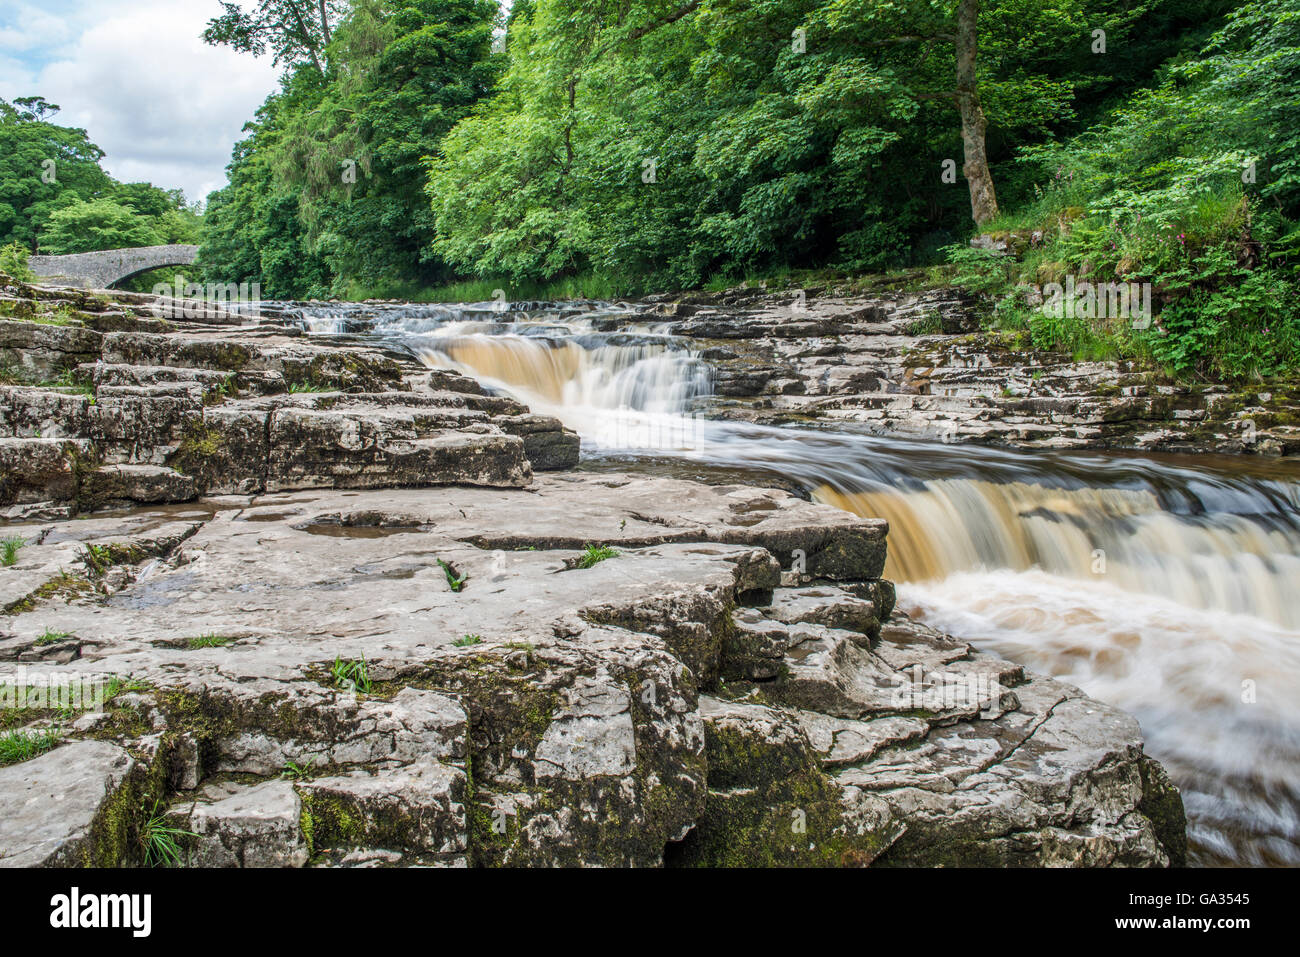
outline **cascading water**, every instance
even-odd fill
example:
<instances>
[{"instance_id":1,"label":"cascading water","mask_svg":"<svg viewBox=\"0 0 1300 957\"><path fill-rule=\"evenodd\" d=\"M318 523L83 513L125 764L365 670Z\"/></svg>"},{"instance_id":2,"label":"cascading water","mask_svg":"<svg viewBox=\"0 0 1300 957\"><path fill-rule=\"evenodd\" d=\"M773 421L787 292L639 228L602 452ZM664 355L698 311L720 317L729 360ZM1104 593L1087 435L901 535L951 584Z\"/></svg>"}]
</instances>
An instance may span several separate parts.
<instances>
[{"instance_id":1,"label":"cascading water","mask_svg":"<svg viewBox=\"0 0 1300 957\"><path fill-rule=\"evenodd\" d=\"M468 372L582 433L588 465L700 473L715 469L803 487L820 501L890 522L888 575L900 582L900 606L924 620L1037 671L1051 674L1134 713L1142 723L1151 753L1164 762L1183 790L1196 859L1203 863L1300 865L1300 482L1292 475L1244 474L1244 463L1054 453L1029 454L833 431L756 426L697 417L711 390L708 364L634 310L600 304L498 311L484 306L384 307L360 319L346 308L302 316L309 330L326 333L369 332L422 358L428 364Z\"/></svg>"}]
</instances>

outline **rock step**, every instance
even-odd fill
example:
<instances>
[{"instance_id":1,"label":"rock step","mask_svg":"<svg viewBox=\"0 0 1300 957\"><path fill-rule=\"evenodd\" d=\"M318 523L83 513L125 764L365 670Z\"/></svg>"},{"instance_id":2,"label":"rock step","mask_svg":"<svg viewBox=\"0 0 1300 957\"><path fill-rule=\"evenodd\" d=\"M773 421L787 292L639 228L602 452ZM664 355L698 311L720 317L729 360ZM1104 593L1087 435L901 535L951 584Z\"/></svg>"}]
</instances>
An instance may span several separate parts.
<instances>
[{"instance_id":1,"label":"rock step","mask_svg":"<svg viewBox=\"0 0 1300 957\"><path fill-rule=\"evenodd\" d=\"M94 461L95 449L91 442L81 439L45 438L0 438L0 507L54 500L76 500L81 475L86 463Z\"/></svg>"},{"instance_id":2,"label":"rock step","mask_svg":"<svg viewBox=\"0 0 1300 957\"><path fill-rule=\"evenodd\" d=\"M85 395L44 388L0 386L0 438L73 438L86 436L87 412L91 399Z\"/></svg>"},{"instance_id":3,"label":"rock step","mask_svg":"<svg viewBox=\"0 0 1300 957\"><path fill-rule=\"evenodd\" d=\"M198 489L194 478L166 467L134 464L105 465L85 475L82 483L80 500L83 507L93 508L121 502L132 502L144 504L176 503L189 501L197 497Z\"/></svg>"},{"instance_id":4,"label":"rock step","mask_svg":"<svg viewBox=\"0 0 1300 957\"><path fill-rule=\"evenodd\" d=\"M228 388L242 394L267 395L285 393L288 389L282 374L268 371L248 371L235 373L177 366L134 365L100 362L81 368L88 373L97 387L142 386L189 382L201 385L205 392L214 392Z\"/></svg>"},{"instance_id":5,"label":"rock step","mask_svg":"<svg viewBox=\"0 0 1300 957\"><path fill-rule=\"evenodd\" d=\"M69 743L23 763L0 768L0 867L67 867L112 866L117 864L112 846L125 842L127 834L113 832L111 819L106 820L106 811L127 786L136 763L124 748L107 742L85 740ZM95 834L95 825L101 822L108 833Z\"/></svg>"}]
</instances>

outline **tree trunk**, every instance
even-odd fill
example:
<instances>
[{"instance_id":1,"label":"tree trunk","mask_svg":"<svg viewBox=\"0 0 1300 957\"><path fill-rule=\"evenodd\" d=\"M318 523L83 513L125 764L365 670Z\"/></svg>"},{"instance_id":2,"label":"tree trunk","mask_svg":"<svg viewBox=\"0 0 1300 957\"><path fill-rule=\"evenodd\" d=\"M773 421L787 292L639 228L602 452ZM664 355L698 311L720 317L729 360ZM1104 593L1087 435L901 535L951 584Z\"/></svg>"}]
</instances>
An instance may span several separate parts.
<instances>
[{"instance_id":1,"label":"tree trunk","mask_svg":"<svg viewBox=\"0 0 1300 957\"><path fill-rule=\"evenodd\" d=\"M987 122L979 99L976 68L978 47L977 26L980 0L960 0L957 13L956 46L956 89L957 105L960 113L964 155L963 172L969 187L973 219L978 226L983 226L999 214L993 180L988 166L985 141Z\"/></svg>"},{"instance_id":2,"label":"tree trunk","mask_svg":"<svg viewBox=\"0 0 1300 957\"><path fill-rule=\"evenodd\" d=\"M331 38L331 33L326 4L326 0L319 0L318 4L324 44L327 46Z\"/></svg>"},{"instance_id":3,"label":"tree trunk","mask_svg":"<svg viewBox=\"0 0 1300 957\"><path fill-rule=\"evenodd\" d=\"M325 69L318 55L313 37L306 25L302 11L294 3L289 7L296 23L298 32L303 44L322 79L326 76Z\"/></svg>"}]
</instances>

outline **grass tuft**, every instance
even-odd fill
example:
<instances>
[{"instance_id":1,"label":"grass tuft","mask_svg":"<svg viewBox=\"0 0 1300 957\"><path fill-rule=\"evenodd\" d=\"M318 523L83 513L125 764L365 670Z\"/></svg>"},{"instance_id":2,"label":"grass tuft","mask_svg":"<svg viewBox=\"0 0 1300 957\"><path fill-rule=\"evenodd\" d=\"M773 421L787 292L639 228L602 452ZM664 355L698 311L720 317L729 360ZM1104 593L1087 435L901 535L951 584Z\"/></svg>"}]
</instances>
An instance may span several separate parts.
<instances>
[{"instance_id":1,"label":"grass tuft","mask_svg":"<svg viewBox=\"0 0 1300 957\"><path fill-rule=\"evenodd\" d=\"M221 636L214 634L208 634L188 639L186 645L191 650L196 650L206 648L223 647L231 643L237 639L227 636Z\"/></svg>"},{"instance_id":2,"label":"grass tuft","mask_svg":"<svg viewBox=\"0 0 1300 957\"><path fill-rule=\"evenodd\" d=\"M611 547L588 544L583 554L579 559L576 567L583 569L590 568L605 560L617 557L619 553Z\"/></svg>"},{"instance_id":3,"label":"grass tuft","mask_svg":"<svg viewBox=\"0 0 1300 957\"><path fill-rule=\"evenodd\" d=\"M372 684L368 671L368 665L363 656L360 660L346 661L336 657L331 670L331 676L336 687L353 690L366 695L371 690Z\"/></svg>"},{"instance_id":4,"label":"grass tuft","mask_svg":"<svg viewBox=\"0 0 1300 957\"><path fill-rule=\"evenodd\" d=\"M34 641L34 645L40 647L56 644L65 639L71 634L68 632L58 632L51 629L46 629L44 633Z\"/></svg>"},{"instance_id":5,"label":"grass tuft","mask_svg":"<svg viewBox=\"0 0 1300 957\"><path fill-rule=\"evenodd\" d=\"M39 731L16 730L7 732L0 736L0 767L18 763L38 756L54 748L61 739L61 733L54 729L46 729Z\"/></svg>"},{"instance_id":6,"label":"grass tuft","mask_svg":"<svg viewBox=\"0 0 1300 957\"><path fill-rule=\"evenodd\" d=\"M0 542L0 566L7 567L12 567L17 561L19 553L26 543L25 539L17 536L12 536Z\"/></svg>"},{"instance_id":7,"label":"grass tuft","mask_svg":"<svg viewBox=\"0 0 1300 957\"><path fill-rule=\"evenodd\" d=\"M183 862L183 857L181 841L184 837L199 837L194 832L190 832L171 823L160 808L160 802L155 802L152 812L140 832L140 839L144 853L146 865L150 867L179 867Z\"/></svg>"}]
</instances>

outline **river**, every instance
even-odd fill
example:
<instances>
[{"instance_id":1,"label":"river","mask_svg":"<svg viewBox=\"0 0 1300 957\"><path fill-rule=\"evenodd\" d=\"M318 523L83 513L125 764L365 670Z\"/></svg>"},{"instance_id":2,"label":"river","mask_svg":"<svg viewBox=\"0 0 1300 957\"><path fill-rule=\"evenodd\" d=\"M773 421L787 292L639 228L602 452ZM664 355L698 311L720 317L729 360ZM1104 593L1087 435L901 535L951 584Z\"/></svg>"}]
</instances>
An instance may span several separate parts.
<instances>
[{"instance_id":1,"label":"river","mask_svg":"<svg viewBox=\"0 0 1300 957\"><path fill-rule=\"evenodd\" d=\"M1184 794L1194 863L1202 865L1300 866L1300 477L1267 460L1013 451L875 436L850 430L760 426L711 418L711 376L707 363L653 319L626 308L596 303L551 308L538 303L507 314L479 306L303 307L302 322L313 334L359 334L413 354L430 366L459 369L563 422L583 435L583 468L652 472L797 487L821 502L890 521L888 577L899 583L899 608L998 655L1068 682L1137 716L1150 753L1164 764Z\"/></svg>"}]
</instances>

